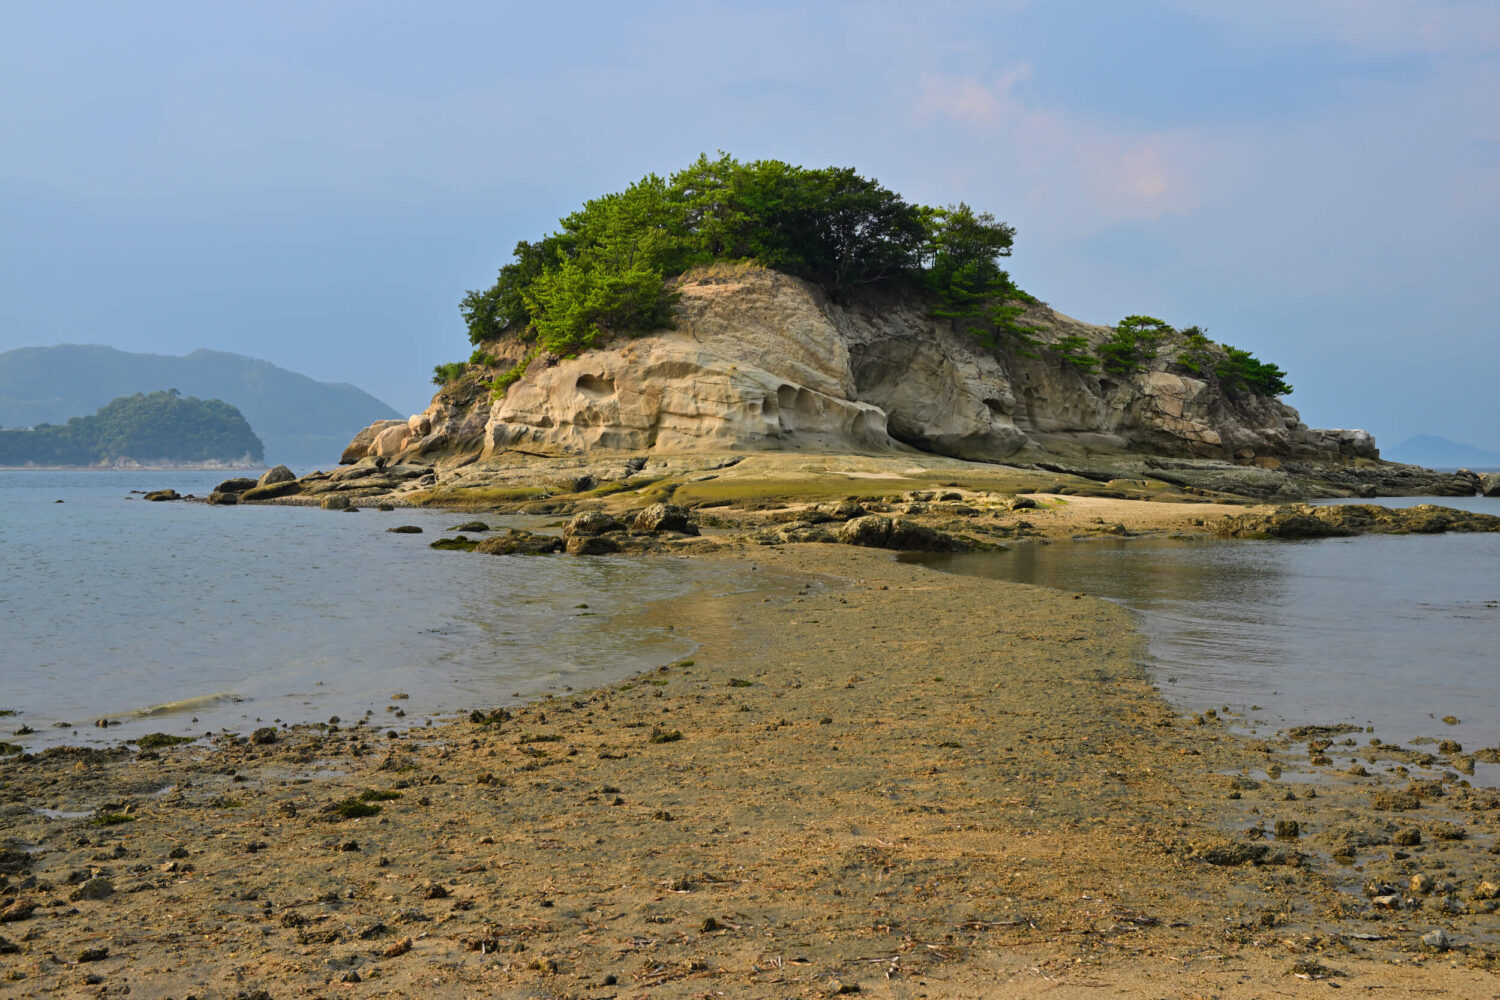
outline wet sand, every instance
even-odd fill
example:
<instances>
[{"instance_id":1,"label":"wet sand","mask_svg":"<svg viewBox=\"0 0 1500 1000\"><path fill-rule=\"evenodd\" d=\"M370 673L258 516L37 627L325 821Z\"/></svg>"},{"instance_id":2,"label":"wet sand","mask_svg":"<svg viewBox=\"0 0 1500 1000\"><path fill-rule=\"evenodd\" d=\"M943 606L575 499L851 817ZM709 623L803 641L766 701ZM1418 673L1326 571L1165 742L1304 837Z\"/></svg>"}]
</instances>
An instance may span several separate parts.
<instances>
[{"instance_id":1,"label":"wet sand","mask_svg":"<svg viewBox=\"0 0 1500 1000\"><path fill-rule=\"evenodd\" d=\"M228 740L145 752L61 751L1 759L0 993L16 996L268 996L579 997L814 996L856 992L890 997L1324 995L1334 986L1468 997L1500 995L1491 966L1495 901L1485 899L1499 800L1457 776L1425 786L1370 760L1367 777L1345 773L1370 748L1238 737L1220 717L1174 713L1149 683L1127 612L1086 596L943 574L896 562L890 553L827 545L763 547L724 543L712 555L799 577L805 585L767 597L694 595L650 609L654 620L688 631L701 645L691 659L594 692L577 692L479 721L460 720L392 738L369 725L283 731L270 743ZM1397 900L1372 903L1360 882L1392 881ZM1418 938L1443 927L1455 949L1436 953ZM1276 821L1298 820L1301 838L1274 839ZM1396 848L1393 835L1416 828L1422 843Z\"/></svg>"}]
</instances>

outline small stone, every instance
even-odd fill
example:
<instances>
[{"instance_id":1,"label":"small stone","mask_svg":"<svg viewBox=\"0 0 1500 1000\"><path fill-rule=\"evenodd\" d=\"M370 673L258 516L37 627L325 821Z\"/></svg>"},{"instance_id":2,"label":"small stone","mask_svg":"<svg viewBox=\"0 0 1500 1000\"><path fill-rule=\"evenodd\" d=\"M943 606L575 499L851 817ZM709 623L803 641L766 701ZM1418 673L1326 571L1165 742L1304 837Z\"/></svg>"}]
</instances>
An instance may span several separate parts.
<instances>
[{"instance_id":1,"label":"small stone","mask_svg":"<svg viewBox=\"0 0 1500 1000\"><path fill-rule=\"evenodd\" d=\"M424 899L438 899L447 898L449 894L448 890L440 884L432 883L425 888L423 895Z\"/></svg>"},{"instance_id":2,"label":"small stone","mask_svg":"<svg viewBox=\"0 0 1500 1000\"><path fill-rule=\"evenodd\" d=\"M0 923L16 922L28 919L36 908L36 904L28 899L18 899L0 912Z\"/></svg>"},{"instance_id":3,"label":"small stone","mask_svg":"<svg viewBox=\"0 0 1500 1000\"><path fill-rule=\"evenodd\" d=\"M1473 899L1478 900L1491 900L1500 898L1500 886L1492 881L1486 880L1479 883L1473 892Z\"/></svg>"},{"instance_id":4,"label":"small stone","mask_svg":"<svg viewBox=\"0 0 1500 1000\"><path fill-rule=\"evenodd\" d=\"M1436 951L1447 951L1450 946L1449 938L1441 928L1436 928L1421 936L1421 943L1426 947Z\"/></svg>"},{"instance_id":5,"label":"small stone","mask_svg":"<svg viewBox=\"0 0 1500 1000\"><path fill-rule=\"evenodd\" d=\"M419 526L413 525L401 525L386 529L388 533L394 533L413 534L422 533L423 529Z\"/></svg>"},{"instance_id":6,"label":"small stone","mask_svg":"<svg viewBox=\"0 0 1500 1000\"><path fill-rule=\"evenodd\" d=\"M1406 828L1396 832L1392 838L1392 843L1396 845L1405 847L1416 846L1420 844L1422 840L1421 832L1415 828Z\"/></svg>"},{"instance_id":7,"label":"small stone","mask_svg":"<svg viewBox=\"0 0 1500 1000\"><path fill-rule=\"evenodd\" d=\"M1294 839L1300 836L1300 825L1298 821L1294 820L1276 820L1274 828L1275 836L1279 838Z\"/></svg>"},{"instance_id":8,"label":"small stone","mask_svg":"<svg viewBox=\"0 0 1500 1000\"><path fill-rule=\"evenodd\" d=\"M1462 746L1457 740L1442 740L1438 745L1439 752L1449 754L1456 754L1462 752Z\"/></svg>"},{"instance_id":9,"label":"small stone","mask_svg":"<svg viewBox=\"0 0 1500 1000\"><path fill-rule=\"evenodd\" d=\"M387 946L382 951L383 957L392 958L402 955L410 951L413 946L413 941L411 937L406 937Z\"/></svg>"},{"instance_id":10,"label":"small stone","mask_svg":"<svg viewBox=\"0 0 1500 1000\"><path fill-rule=\"evenodd\" d=\"M113 884L109 879L101 877L94 877L84 883L70 895L70 899L74 901L91 900L95 901L104 899L113 894L115 890Z\"/></svg>"},{"instance_id":11,"label":"small stone","mask_svg":"<svg viewBox=\"0 0 1500 1000\"><path fill-rule=\"evenodd\" d=\"M1375 906L1388 909L1399 909L1401 905L1401 898L1399 894L1386 894L1372 897L1371 902Z\"/></svg>"},{"instance_id":12,"label":"small stone","mask_svg":"<svg viewBox=\"0 0 1500 1000\"><path fill-rule=\"evenodd\" d=\"M108 947L87 948L80 952L77 961L80 963L86 963L104 960L109 957L109 951Z\"/></svg>"},{"instance_id":13,"label":"small stone","mask_svg":"<svg viewBox=\"0 0 1500 1000\"><path fill-rule=\"evenodd\" d=\"M339 982L351 984L362 982L362 978L356 970L351 969L342 974Z\"/></svg>"},{"instance_id":14,"label":"small stone","mask_svg":"<svg viewBox=\"0 0 1500 1000\"><path fill-rule=\"evenodd\" d=\"M1424 873L1413 875L1410 881L1410 887L1411 891L1422 894L1428 894L1433 890L1435 883L1432 877Z\"/></svg>"}]
</instances>

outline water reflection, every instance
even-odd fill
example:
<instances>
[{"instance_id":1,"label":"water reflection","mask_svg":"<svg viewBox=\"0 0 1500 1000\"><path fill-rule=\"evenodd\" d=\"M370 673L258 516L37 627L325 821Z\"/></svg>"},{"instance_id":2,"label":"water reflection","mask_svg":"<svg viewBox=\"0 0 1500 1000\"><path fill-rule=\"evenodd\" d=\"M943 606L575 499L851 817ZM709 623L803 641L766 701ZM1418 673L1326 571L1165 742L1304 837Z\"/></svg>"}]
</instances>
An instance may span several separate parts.
<instances>
[{"instance_id":1,"label":"water reflection","mask_svg":"<svg viewBox=\"0 0 1500 1000\"><path fill-rule=\"evenodd\" d=\"M1227 705L1272 725L1343 721L1375 726L1384 738L1403 742L1419 736L1456 738L1475 746L1500 744L1500 663L1494 651L1500 636L1500 535L1430 537L1377 536L1301 543L1194 540L1106 540L1025 546L1004 553L925 557L919 560L943 570L1100 595L1138 611L1163 691L1185 710ZM1456 731L1438 721L1450 712L1464 721Z\"/></svg>"}]
</instances>

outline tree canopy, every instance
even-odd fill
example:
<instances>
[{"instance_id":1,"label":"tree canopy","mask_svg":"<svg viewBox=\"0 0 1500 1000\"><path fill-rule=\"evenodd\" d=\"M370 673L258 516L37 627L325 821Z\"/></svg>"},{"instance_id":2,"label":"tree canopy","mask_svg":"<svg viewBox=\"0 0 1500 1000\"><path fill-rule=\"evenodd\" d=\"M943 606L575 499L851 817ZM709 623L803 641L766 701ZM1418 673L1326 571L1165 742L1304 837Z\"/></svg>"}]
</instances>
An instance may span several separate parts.
<instances>
[{"instance_id":1,"label":"tree canopy","mask_svg":"<svg viewBox=\"0 0 1500 1000\"><path fill-rule=\"evenodd\" d=\"M116 398L91 416L75 417L60 425L42 424L30 430L0 430L0 465L45 465L88 466L128 457L142 462L157 461L185 462L261 460L264 446L237 409L226 402L185 397L174 389Z\"/></svg>"},{"instance_id":2,"label":"tree canopy","mask_svg":"<svg viewBox=\"0 0 1500 1000\"><path fill-rule=\"evenodd\" d=\"M677 295L669 279L693 267L719 261L749 261L814 282L836 300L848 300L861 286L909 287L926 297L930 313L993 348L1008 336L1029 357L1044 349L1057 363L1088 375L1125 376L1148 369L1176 330L1150 316L1127 316L1108 340L1094 348L1076 334L1046 345L1020 320L1026 304L1037 301L1015 286L1001 262L1012 254L1015 228L964 203L938 208L911 203L893 191L847 167L805 168L777 160L740 161L722 152L716 157L705 156L666 178L651 173L622 191L596 198L560 220L558 230L535 241L520 241L492 287L468 292L459 306L473 344L479 347L469 365L483 365L485 345L508 333L534 345L526 359L491 383L497 392L516 380L541 350L568 355L590 348L608 334L634 335L671 326ZM1201 360L1228 391L1274 395L1291 391L1281 370L1234 348L1219 348ZM442 385L464 376L470 366L458 362L434 368L434 382Z\"/></svg>"},{"instance_id":3,"label":"tree canopy","mask_svg":"<svg viewBox=\"0 0 1500 1000\"><path fill-rule=\"evenodd\" d=\"M594 199L561 220L559 230L534 242L520 241L492 287L467 293L460 306L472 343L481 344L508 330L561 354L588 348L605 332L636 333L669 326L675 297L665 280L695 266L721 260L749 260L815 282L840 299L859 287L879 283L916 282L934 292L951 317L981 317L980 302L1008 296L1015 288L997 260L1009 254L1015 230L986 213L976 213L965 205L936 209L909 203L896 193L846 167L804 168L773 159L743 163L728 155L706 156L666 179L651 173L623 191Z\"/></svg>"}]
</instances>

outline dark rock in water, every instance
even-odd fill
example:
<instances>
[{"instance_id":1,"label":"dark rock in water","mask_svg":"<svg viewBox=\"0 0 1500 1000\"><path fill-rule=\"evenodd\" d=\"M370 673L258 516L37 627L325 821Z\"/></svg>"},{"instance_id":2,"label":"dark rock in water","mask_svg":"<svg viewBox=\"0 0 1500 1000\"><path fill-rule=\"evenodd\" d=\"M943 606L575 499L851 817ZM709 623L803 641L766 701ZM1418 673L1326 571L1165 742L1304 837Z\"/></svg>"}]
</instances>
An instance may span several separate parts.
<instances>
[{"instance_id":1,"label":"dark rock in water","mask_svg":"<svg viewBox=\"0 0 1500 1000\"><path fill-rule=\"evenodd\" d=\"M235 494L242 493L258 485L258 481L251 478L239 477L226 480L215 487L214 492Z\"/></svg>"},{"instance_id":2,"label":"dark rock in water","mask_svg":"<svg viewBox=\"0 0 1500 1000\"><path fill-rule=\"evenodd\" d=\"M240 500L246 502L271 499L295 495L302 491L300 484L293 479L264 485L258 485L240 494Z\"/></svg>"},{"instance_id":3,"label":"dark rock in water","mask_svg":"<svg viewBox=\"0 0 1500 1000\"><path fill-rule=\"evenodd\" d=\"M278 465L264 473L257 481L255 485L264 487L265 486L296 481L296 476L286 465Z\"/></svg>"},{"instance_id":4,"label":"dark rock in water","mask_svg":"<svg viewBox=\"0 0 1500 1000\"><path fill-rule=\"evenodd\" d=\"M571 538L578 536L597 536L608 532L625 530L624 524L609 514L599 511L586 511L575 515L564 528L564 537Z\"/></svg>"},{"instance_id":5,"label":"dark rock in water","mask_svg":"<svg viewBox=\"0 0 1500 1000\"><path fill-rule=\"evenodd\" d=\"M638 513L633 524L634 530L641 532L651 532L656 533L672 531L688 534L698 534L698 529L689 522L689 511L683 507L670 504L658 503L647 507Z\"/></svg>"},{"instance_id":6,"label":"dark rock in water","mask_svg":"<svg viewBox=\"0 0 1500 1000\"><path fill-rule=\"evenodd\" d=\"M356 513L360 511L358 507L351 505L346 505L345 507L341 508L342 512L351 513Z\"/></svg>"},{"instance_id":7,"label":"dark rock in water","mask_svg":"<svg viewBox=\"0 0 1500 1000\"><path fill-rule=\"evenodd\" d=\"M377 505L377 510L383 512L390 512L396 509L394 504L388 503L381 503Z\"/></svg>"},{"instance_id":8,"label":"dark rock in water","mask_svg":"<svg viewBox=\"0 0 1500 1000\"><path fill-rule=\"evenodd\" d=\"M1474 513L1428 504L1401 509L1359 504L1314 507L1305 503L1281 506L1266 514L1249 514L1224 519L1215 529L1223 537L1248 538L1301 539L1351 536L1372 533L1396 534L1456 532L1500 532L1500 517Z\"/></svg>"},{"instance_id":9,"label":"dark rock in water","mask_svg":"<svg viewBox=\"0 0 1500 1000\"><path fill-rule=\"evenodd\" d=\"M414 534L424 532L421 527L414 525L402 525L393 527L387 529L387 532L392 533Z\"/></svg>"},{"instance_id":10,"label":"dark rock in water","mask_svg":"<svg viewBox=\"0 0 1500 1000\"><path fill-rule=\"evenodd\" d=\"M320 502L321 509L332 510L344 510L350 508L351 504L350 498L344 495L335 494L324 497Z\"/></svg>"},{"instance_id":11,"label":"dark rock in water","mask_svg":"<svg viewBox=\"0 0 1500 1000\"><path fill-rule=\"evenodd\" d=\"M504 554L540 555L562 551L565 544L563 539L557 536L541 535L510 528L505 534L489 538L477 543L473 551L497 555Z\"/></svg>"},{"instance_id":12,"label":"dark rock in water","mask_svg":"<svg viewBox=\"0 0 1500 1000\"><path fill-rule=\"evenodd\" d=\"M235 492L230 492L216 491L209 494L207 498L208 503L216 505L237 505L240 498L240 494Z\"/></svg>"},{"instance_id":13,"label":"dark rock in water","mask_svg":"<svg viewBox=\"0 0 1500 1000\"><path fill-rule=\"evenodd\" d=\"M575 535L566 539L566 552L571 555L602 555L616 553L621 551L621 545L613 539L603 535Z\"/></svg>"},{"instance_id":14,"label":"dark rock in water","mask_svg":"<svg viewBox=\"0 0 1500 1000\"><path fill-rule=\"evenodd\" d=\"M491 530L490 526L484 522L475 520L451 527L449 530L464 532L487 532Z\"/></svg>"},{"instance_id":15,"label":"dark rock in water","mask_svg":"<svg viewBox=\"0 0 1500 1000\"><path fill-rule=\"evenodd\" d=\"M442 538L428 544L430 548L441 550L464 551L472 551L480 544L464 535L459 535L451 538Z\"/></svg>"},{"instance_id":16,"label":"dark rock in water","mask_svg":"<svg viewBox=\"0 0 1500 1000\"><path fill-rule=\"evenodd\" d=\"M142 498L148 501L171 501L183 499L174 489L166 489L148 492Z\"/></svg>"}]
</instances>

